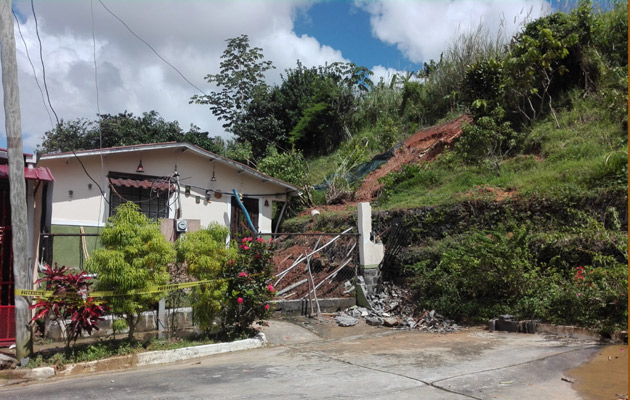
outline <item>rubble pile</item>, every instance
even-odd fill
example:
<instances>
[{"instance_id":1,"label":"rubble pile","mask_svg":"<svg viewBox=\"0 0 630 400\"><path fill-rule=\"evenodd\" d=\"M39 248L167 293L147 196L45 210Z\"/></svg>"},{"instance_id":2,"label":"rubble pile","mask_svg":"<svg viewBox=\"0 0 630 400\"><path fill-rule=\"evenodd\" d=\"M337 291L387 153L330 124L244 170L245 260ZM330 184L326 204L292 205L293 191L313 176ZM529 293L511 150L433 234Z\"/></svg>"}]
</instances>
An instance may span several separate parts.
<instances>
[{"instance_id":1,"label":"rubble pile","mask_svg":"<svg viewBox=\"0 0 630 400\"><path fill-rule=\"evenodd\" d=\"M362 317L368 325L389 327L395 329L419 330L424 332L437 333L447 333L459 331L460 327L452 321L439 314L435 310L419 312L412 301L410 292L389 283L385 283L380 292L366 297L371 307L362 307L354 306L338 314L335 319L340 326L351 326L357 323Z\"/></svg>"}]
</instances>

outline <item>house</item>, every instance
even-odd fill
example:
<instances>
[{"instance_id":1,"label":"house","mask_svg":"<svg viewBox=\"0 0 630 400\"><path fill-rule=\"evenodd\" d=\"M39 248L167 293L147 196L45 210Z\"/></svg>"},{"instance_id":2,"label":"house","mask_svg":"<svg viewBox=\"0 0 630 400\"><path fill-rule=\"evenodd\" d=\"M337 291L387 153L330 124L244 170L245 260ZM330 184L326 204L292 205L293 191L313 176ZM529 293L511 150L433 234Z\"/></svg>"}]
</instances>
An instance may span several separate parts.
<instances>
[{"instance_id":1,"label":"house","mask_svg":"<svg viewBox=\"0 0 630 400\"><path fill-rule=\"evenodd\" d=\"M252 234L251 225L259 234L272 233L275 228L272 224L273 213L279 214L289 197L299 195L299 188L264 174L243 164L187 143L168 142L163 143L136 145L41 155L38 161L38 166L49 168L55 176L56 184L52 202L52 232L76 232L79 227L82 232L96 234L103 227L118 205L128 201L138 204L144 214L153 219L162 220L162 231L168 237L178 232L207 226L214 221L229 227L232 239ZM70 250L74 254L79 245L87 255L92 246L85 241ZM55 261L62 262L58 258L59 253L55 244ZM246 216L239 202L248 211Z\"/></svg>"},{"instance_id":2,"label":"house","mask_svg":"<svg viewBox=\"0 0 630 400\"><path fill-rule=\"evenodd\" d=\"M6 149L0 149L0 344L6 344L15 342L15 307L13 269L12 231L8 157ZM26 198L28 229L28 258L31 262L32 277L37 277L37 262L39 258L40 242L40 233L49 229L51 221L51 203L54 177L47 168L36 168L34 157L30 154L24 154L25 167L24 172L26 183Z\"/></svg>"}]
</instances>

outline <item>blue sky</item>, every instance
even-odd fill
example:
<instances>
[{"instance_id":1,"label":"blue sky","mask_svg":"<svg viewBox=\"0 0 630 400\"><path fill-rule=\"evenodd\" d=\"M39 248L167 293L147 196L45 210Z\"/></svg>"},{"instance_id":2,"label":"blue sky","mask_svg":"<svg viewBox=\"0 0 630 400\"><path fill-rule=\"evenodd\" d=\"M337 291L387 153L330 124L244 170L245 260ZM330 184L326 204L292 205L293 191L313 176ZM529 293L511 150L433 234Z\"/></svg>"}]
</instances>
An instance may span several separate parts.
<instances>
[{"instance_id":1,"label":"blue sky","mask_svg":"<svg viewBox=\"0 0 630 400\"><path fill-rule=\"evenodd\" d=\"M189 104L191 95L218 89L204 80L205 75L217 73L227 39L247 34L252 46L261 47L266 59L271 60L277 68L266 77L269 84L280 83L280 74L286 69L295 68L298 58L306 68L336 62L353 62L374 71L373 81L390 78L393 74L418 70L424 61L438 58L445 47L463 32L477 27L480 22L492 32L503 26L511 35L526 18L534 18L549 11L549 3L543 0L357 0L353 1L265 0L142 0L128 1L112 0L56 1L34 0L46 76L47 95L40 92L38 86L44 86L35 22L29 0L13 0L13 6L21 18L15 28L24 150L33 153L46 131L51 130L56 122L52 110L63 120L82 118L94 120L97 114L131 112L138 115L155 109L166 121L177 121L185 131L193 124L215 136L230 137L206 106ZM128 30L112 13L155 49L160 57ZM0 126L0 146L7 147L3 122ZM4 121L4 110L0 109L0 120ZM169 61L177 71L159 58ZM28 62L27 48L33 65ZM42 99L50 96L50 104Z\"/></svg>"},{"instance_id":2,"label":"blue sky","mask_svg":"<svg viewBox=\"0 0 630 400\"><path fill-rule=\"evenodd\" d=\"M387 68L410 71L421 69L422 64L413 62L408 59L393 45L382 42L373 36L370 21L370 14L364 10L357 7L352 2L342 1L326 1L314 5L304 14L299 14L295 22L295 32L299 35L306 34L316 38L320 43L341 50L344 56L356 64L370 68L376 65L381 65Z\"/></svg>"}]
</instances>

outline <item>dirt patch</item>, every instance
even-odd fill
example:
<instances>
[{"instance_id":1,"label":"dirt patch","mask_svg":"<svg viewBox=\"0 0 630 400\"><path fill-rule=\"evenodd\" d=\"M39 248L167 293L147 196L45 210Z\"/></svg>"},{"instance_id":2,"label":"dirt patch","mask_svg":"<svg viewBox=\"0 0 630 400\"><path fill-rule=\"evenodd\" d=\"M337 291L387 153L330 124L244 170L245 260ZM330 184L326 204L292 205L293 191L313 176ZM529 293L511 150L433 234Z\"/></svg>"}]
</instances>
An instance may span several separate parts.
<instances>
[{"instance_id":1,"label":"dirt patch","mask_svg":"<svg viewBox=\"0 0 630 400\"><path fill-rule=\"evenodd\" d=\"M355 275L357 253L356 240L353 236L344 236L337 239L323 250L310 256L310 266L312 277L312 281L307 269L306 256L313 252L316 246L320 247L332 240L335 236L327 235L320 236L304 236L280 237L273 241L277 244L273 259L273 274L277 277L273 280L275 288L278 293L277 298L283 300L293 300L308 297L316 285L315 293L318 298L336 298L349 297L353 295L349 282Z\"/></svg>"},{"instance_id":2,"label":"dirt patch","mask_svg":"<svg viewBox=\"0 0 630 400\"><path fill-rule=\"evenodd\" d=\"M379 193L383 186L377 181L389 173L400 169L403 165L434 160L436 156L442 152L446 147L453 145L456 140L462 134L462 127L465 123L469 123L473 120L468 116L463 114L463 116L443 124L420 130L405 140L402 145L395 152L393 157L386 163L366 176L363 180L360 188L356 191L354 201L370 201Z\"/></svg>"}]
</instances>

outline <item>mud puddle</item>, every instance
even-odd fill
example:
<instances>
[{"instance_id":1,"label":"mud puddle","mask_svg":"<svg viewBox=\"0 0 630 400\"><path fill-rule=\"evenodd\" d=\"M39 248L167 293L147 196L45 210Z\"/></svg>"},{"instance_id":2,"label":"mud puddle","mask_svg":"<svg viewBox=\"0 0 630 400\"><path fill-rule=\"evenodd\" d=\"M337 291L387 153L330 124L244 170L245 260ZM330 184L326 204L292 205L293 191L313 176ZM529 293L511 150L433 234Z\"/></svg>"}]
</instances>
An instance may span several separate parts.
<instances>
[{"instance_id":1,"label":"mud puddle","mask_svg":"<svg viewBox=\"0 0 630 400\"><path fill-rule=\"evenodd\" d=\"M582 365L576 368L569 370L565 374L574 380L573 388L577 391L584 400L599 400L628 399L628 345L610 345L602 348L593 359Z\"/></svg>"}]
</instances>

